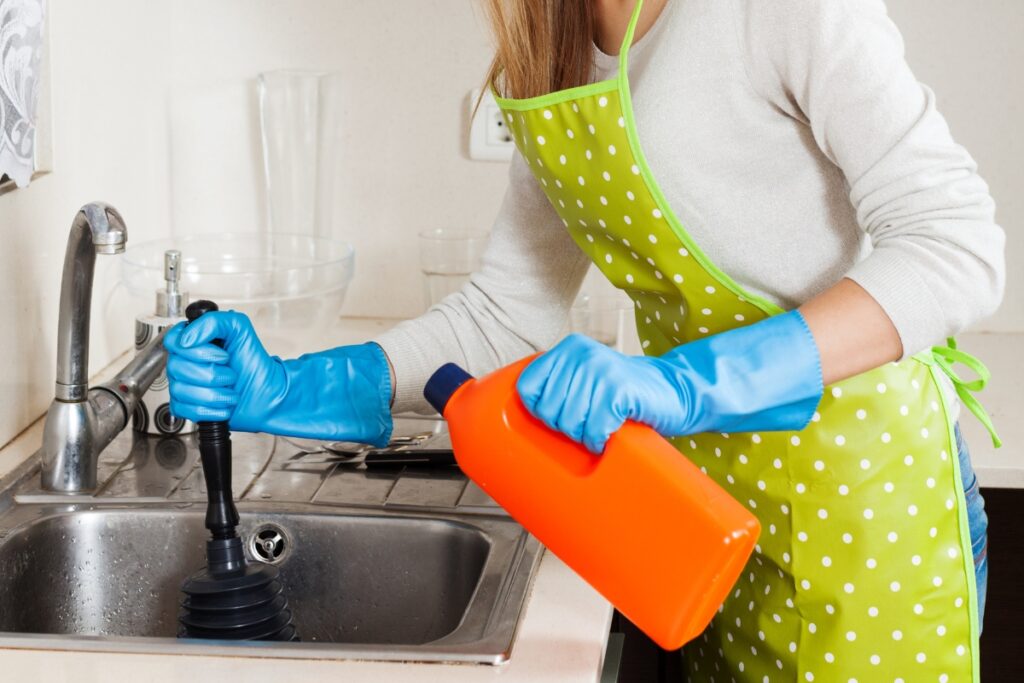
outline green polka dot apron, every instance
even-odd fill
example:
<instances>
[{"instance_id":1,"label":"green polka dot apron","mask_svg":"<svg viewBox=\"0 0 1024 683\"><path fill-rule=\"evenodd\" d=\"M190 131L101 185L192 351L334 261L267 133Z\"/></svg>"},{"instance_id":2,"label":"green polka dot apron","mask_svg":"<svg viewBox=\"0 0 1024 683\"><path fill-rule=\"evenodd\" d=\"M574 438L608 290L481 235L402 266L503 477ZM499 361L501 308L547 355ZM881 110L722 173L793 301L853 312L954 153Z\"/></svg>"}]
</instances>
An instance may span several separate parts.
<instances>
[{"instance_id":1,"label":"green polka dot apron","mask_svg":"<svg viewBox=\"0 0 1024 683\"><path fill-rule=\"evenodd\" d=\"M978 679L977 597L966 511L948 403L938 381L940 371L950 375L965 406L984 416L972 394L986 379L964 382L952 371L953 362L964 362L983 373L983 367L951 344L828 386L810 425L800 432L701 434L672 439L677 448L760 518L764 531L744 572L706 632L686 647L688 674L693 681L969 681ZM639 1L621 50L617 78L523 100L497 98L518 147L568 231L612 283L632 297L642 346L646 354L660 355L681 344L781 313L776 305L746 291L709 261L681 225L653 178L642 151L631 106L627 59L640 6Z\"/></svg>"}]
</instances>

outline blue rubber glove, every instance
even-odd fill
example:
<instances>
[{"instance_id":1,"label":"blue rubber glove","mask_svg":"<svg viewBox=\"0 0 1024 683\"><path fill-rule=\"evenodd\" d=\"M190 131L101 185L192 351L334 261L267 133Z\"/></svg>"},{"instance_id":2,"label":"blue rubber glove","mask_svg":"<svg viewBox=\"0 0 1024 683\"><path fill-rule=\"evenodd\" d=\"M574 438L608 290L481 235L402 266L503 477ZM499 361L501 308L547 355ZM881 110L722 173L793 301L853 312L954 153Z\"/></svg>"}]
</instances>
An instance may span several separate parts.
<instances>
[{"instance_id":1,"label":"blue rubber glove","mask_svg":"<svg viewBox=\"0 0 1024 683\"><path fill-rule=\"evenodd\" d=\"M627 356L581 335L571 335L527 366L518 380L517 389L526 408L547 425L584 444L591 452L602 453L609 437L628 419L649 425L664 436L680 436L695 433L801 430L810 420L823 393L819 352L808 327L799 311L794 311L680 346L660 357Z\"/></svg>"},{"instance_id":2,"label":"blue rubber glove","mask_svg":"<svg viewBox=\"0 0 1024 683\"><path fill-rule=\"evenodd\" d=\"M196 421L228 421L232 430L319 439L363 442L382 447L388 443L392 429L390 410L390 373L384 351L374 343L342 347L285 361L267 354L246 315L232 311L209 312L190 324L180 323L166 333L164 344L169 353L167 369L171 399L170 410L175 416ZM211 343L221 339L223 349Z\"/></svg>"}]
</instances>

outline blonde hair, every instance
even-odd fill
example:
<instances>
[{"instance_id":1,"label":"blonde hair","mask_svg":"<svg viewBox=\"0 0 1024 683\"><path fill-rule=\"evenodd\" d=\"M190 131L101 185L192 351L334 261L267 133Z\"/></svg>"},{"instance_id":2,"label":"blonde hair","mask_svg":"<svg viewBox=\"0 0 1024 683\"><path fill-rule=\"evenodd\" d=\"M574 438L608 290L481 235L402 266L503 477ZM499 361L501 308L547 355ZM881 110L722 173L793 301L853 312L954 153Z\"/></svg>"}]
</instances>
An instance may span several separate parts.
<instances>
[{"instance_id":1,"label":"blonde hair","mask_svg":"<svg viewBox=\"0 0 1024 683\"><path fill-rule=\"evenodd\" d=\"M592 0L486 0L485 4L496 41L496 53L488 73L487 82L499 95L510 98L528 98L584 84L592 78L593 68L594 13Z\"/></svg>"}]
</instances>

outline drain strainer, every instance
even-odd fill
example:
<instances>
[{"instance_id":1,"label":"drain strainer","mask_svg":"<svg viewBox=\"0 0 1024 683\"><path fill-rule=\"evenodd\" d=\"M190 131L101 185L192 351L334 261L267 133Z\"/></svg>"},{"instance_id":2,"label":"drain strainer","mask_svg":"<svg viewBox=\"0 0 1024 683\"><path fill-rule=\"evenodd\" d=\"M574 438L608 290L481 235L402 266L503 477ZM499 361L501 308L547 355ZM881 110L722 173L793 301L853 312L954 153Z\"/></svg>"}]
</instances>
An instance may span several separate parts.
<instances>
[{"instance_id":1,"label":"drain strainer","mask_svg":"<svg viewBox=\"0 0 1024 683\"><path fill-rule=\"evenodd\" d=\"M254 559L270 564L277 564L281 563L290 550L290 539L283 529L273 524L264 524L256 528L249 539L249 550Z\"/></svg>"}]
</instances>

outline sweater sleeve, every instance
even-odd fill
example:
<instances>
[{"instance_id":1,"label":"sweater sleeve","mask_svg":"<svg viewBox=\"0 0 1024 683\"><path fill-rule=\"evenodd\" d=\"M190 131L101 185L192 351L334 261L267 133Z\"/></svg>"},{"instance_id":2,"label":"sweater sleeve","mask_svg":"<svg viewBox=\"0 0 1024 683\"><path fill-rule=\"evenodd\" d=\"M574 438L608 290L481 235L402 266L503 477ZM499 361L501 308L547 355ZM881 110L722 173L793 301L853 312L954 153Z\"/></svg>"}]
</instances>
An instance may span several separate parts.
<instances>
[{"instance_id":1,"label":"sweater sleeve","mask_svg":"<svg viewBox=\"0 0 1024 683\"><path fill-rule=\"evenodd\" d=\"M953 140L946 122L936 108L934 92L916 80L905 59L902 38L881 0L740 0L745 5L743 34L749 73L754 88L784 112L809 126L819 149L843 171L849 186L849 195L872 248L846 275L873 296L887 313L901 337L905 357L919 352L994 312L1001 300L1005 280L1004 233L994 221L994 203L971 155Z\"/></svg>"},{"instance_id":2,"label":"sweater sleeve","mask_svg":"<svg viewBox=\"0 0 1024 683\"><path fill-rule=\"evenodd\" d=\"M469 283L418 318L404 322L373 340L383 348L394 368L396 384L393 412L430 410L421 392L429 376L444 363L456 362L477 376L553 344L566 325L568 312L591 262L575 244L518 153L510 166L510 182L484 254L480 270L471 276Z\"/></svg>"}]
</instances>

